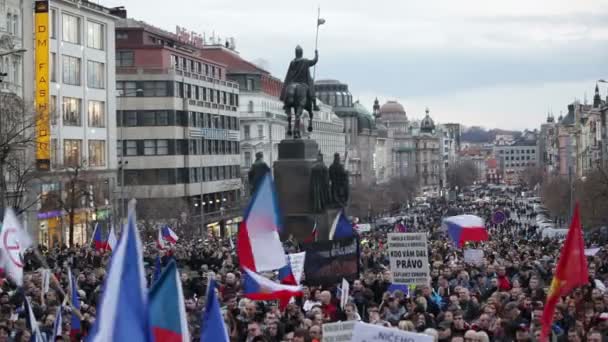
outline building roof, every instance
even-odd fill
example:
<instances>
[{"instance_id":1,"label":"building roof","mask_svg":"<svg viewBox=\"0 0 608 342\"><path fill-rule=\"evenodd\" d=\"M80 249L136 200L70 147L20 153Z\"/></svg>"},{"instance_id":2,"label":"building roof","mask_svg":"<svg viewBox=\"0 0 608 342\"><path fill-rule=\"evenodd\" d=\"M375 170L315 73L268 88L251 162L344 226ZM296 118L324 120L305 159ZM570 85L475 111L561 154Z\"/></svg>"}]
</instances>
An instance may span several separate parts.
<instances>
[{"instance_id":1,"label":"building roof","mask_svg":"<svg viewBox=\"0 0 608 342\"><path fill-rule=\"evenodd\" d=\"M359 103L357 100L353 105L355 112L357 116L359 131L363 129L375 130L376 128L375 121L372 116L368 109Z\"/></svg>"},{"instance_id":2,"label":"building roof","mask_svg":"<svg viewBox=\"0 0 608 342\"><path fill-rule=\"evenodd\" d=\"M435 125L433 119L430 117L429 110L427 107L425 116L423 119L420 124L420 130L423 132L431 132L435 129Z\"/></svg>"},{"instance_id":3,"label":"building roof","mask_svg":"<svg viewBox=\"0 0 608 342\"><path fill-rule=\"evenodd\" d=\"M244 59L236 51L217 45L215 46L204 47L201 51L201 55L205 58L219 62L226 65L229 73L250 73L270 75L270 72L267 71Z\"/></svg>"},{"instance_id":4,"label":"building roof","mask_svg":"<svg viewBox=\"0 0 608 342\"><path fill-rule=\"evenodd\" d=\"M395 101L388 101L380 107L380 113L383 114L389 114L387 113L394 114L401 114L406 115L405 109L404 108L399 102Z\"/></svg>"}]
</instances>

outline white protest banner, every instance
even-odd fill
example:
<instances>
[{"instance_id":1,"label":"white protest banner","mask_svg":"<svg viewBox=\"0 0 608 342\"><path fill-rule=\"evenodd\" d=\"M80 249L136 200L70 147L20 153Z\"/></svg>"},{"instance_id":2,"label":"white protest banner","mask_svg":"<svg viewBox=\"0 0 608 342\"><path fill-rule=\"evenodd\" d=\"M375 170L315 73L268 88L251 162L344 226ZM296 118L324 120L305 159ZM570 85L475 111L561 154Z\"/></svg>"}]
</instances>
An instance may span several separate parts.
<instances>
[{"instance_id":1,"label":"white protest banner","mask_svg":"<svg viewBox=\"0 0 608 342\"><path fill-rule=\"evenodd\" d=\"M292 271L297 283L300 284L300 283L304 269L304 265L306 252L302 252L298 253L288 254L290 264L291 264Z\"/></svg>"},{"instance_id":2,"label":"white protest banner","mask_svg":"<svg viewBox=\"0 0 608 342\"><path fill-rule=\"evenodd\" d=\"M595 248L589 248L584 250L584 255L587 256L594 256L599 252L601 248L599 247Z\"/></svg>"},{"instance_id":3,"label":"white protest banner","mask_svg":"<svg viewBox=\"0 0 608 342\"><path fill-rule=\"evenodd\" d=\"M327 323L322 325L322 342L342 342L351 341L354 326L356 322L354 321L344 321L346 322Z\"/></svg>"},{"instance_id":4,"label":"white protest banner","mask_svg":"<svg viewBox=\"0 0 608 342\"><path fill-rule=\"evenodd\" d=\"M425 233L388 233L388 248L390 260L390 266L393 277L392 284L415 285L428 285L430 279L429 262L427 252L427 237Z\"/></svg>"},{"instance_id":5,"label":"white protest banner","mask_svg":"<svg viewBox=\"0 0 608 342\"><path fill-rule=\"evenodd\" d=\"M342 282L341 291L340 303L340 307L344 310L345 305L348 303L349 293L349 284L347 280L343 278Z\"/></svg>"},{"instance_id":6,"label":"white protest banner","mask_svg":"<svg viewBox=\"0 0 608 342\"><path fill-rule=\"evenodd\" d=\"M356 225L355 228L359 233L362 233L371 231L371 225L368 223L360 223Z\"/></svg>"},{"instance_id":7,"label":"white protest banner","mask_svg":"<svg viewBox=\"0 0 608 342\"><path fill-rule=\"evenodd\" d=\"M352 334L351 342L393 342L397 341L410 342L434 342L433 336L403 331L395 328L389 328L378 325L369 324L360 322L357 322L354 327ZM325 342L325 335L323 335L324 339Z\"/></svg>"},{"instance_id":8,"label":"white protest banner","mask_svg":"<svg viewBox=\"0 0 608 342\"><path fill-rule=\"evenodd\" d=\"M483 260L484 256L483 250L479 249L468 249L464 250L464 262L468 264L479 265L483 264Z\"/></svg>"}]
</instances>

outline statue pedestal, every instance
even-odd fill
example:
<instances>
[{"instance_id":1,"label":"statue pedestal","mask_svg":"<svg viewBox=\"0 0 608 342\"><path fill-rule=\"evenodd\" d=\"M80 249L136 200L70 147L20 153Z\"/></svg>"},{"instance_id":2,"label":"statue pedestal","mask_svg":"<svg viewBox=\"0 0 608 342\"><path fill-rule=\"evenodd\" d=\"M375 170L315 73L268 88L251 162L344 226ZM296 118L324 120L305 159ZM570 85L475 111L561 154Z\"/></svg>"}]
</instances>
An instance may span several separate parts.
<instances>
[{"instance_id":1,"label":"statue pedestal","mask_svg":"<svg viewBox=\"0 0 608 342\"><path fill-rule=\"evenodd\" d=\"M284 234L281 238L285 239L292 235L300 242L308 239L311 235L317 216L313 211L310 197L311 171L319 150L318 145L314 140L306 139L285 139L278 144L278 160L274 162L274 180L278 196L279 206L283 214L283 222Z\"/></svg>"}]
</instances>

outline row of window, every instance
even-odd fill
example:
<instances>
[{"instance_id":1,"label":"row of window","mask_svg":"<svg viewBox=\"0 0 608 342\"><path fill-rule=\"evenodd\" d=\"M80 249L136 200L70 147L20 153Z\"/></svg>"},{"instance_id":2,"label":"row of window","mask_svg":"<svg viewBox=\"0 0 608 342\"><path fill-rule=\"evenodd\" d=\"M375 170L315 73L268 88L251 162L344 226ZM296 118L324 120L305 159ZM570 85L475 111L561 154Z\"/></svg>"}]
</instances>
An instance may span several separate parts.
<instances>
[{"instance_id":1,"label":"row of window","mask_svg":"<svg viewBox=\"0 0 608 342\"><path fill-rule=\"evenodd\" d=\"M221 67L207 64L184 57L180 57L176 55L171 55L171 65L176 69L185 70L183 71L191 72L218 79L222 79L222 74L223 70Z\"/></svg>"},{"instance_id":2,"label":"row of window","mask_svg":"<svg viewBox=\"0 0 608 342\"><path fill-rule=\"evenodd\" d=\"M190 139L145 139L141 140L117 140L117 155L122 156L123 152L125 156L142 156L175 155L238 155L240 152L240 146L238 141Z\"/></svg>"},{"instance_id":3,"label":"row of window","mask_svg":"<svg viewBox=\"0 0 608 342\"><path fill-rule=\"evenodd\" d=\"M185 98L219 104L234 106L238 106L239 96L240 95L206 87L181 82L159 81L116 81L116 87L118 96L129 97L174 97Z\"/></svg>"},{"instance_id":4,"label":"row of window","mask_svg":"<svg viewBox=\"0 0 608 342\"><path fill-rule=\"evenodd\" d=\"M20 35L20 30L19 15L17 14L11 14L9 11L6 15L6 22L5 26L6 30L9 35L13 35L19 37Z\"/></svg>"},{"instance_id":5,"label":"row of window","mask_svg":"<svg viewBox=\"0 0 608 342\"><path fill-rule=\"evenodd\" d=\"M183 184L234 179L240 178L240 166L236 165L225 165L221 166L204 167L192 168L151 169L139 170L125 170L125 185L160 185Z\"/></svg>"},{"instance_id":6,"label":"row of window","mask_svg":"<svg viewBox=\"0 0 608 342\"><path fill-rule=\"evenodd\" d=\"M67 167L73 167L82 166L85 161L83 158L83 140L79 139L65 139L63 142L63 165ZM88 140L88 161L86 165L90 167L102 167L106 166L106 142L103 140ZM51 148L53 151L57 151L57 139L51 139ZM58 164L58 160L54 159L53 163ZM55 157L58 154L54 153Z\"/></svg>"},{"instance_id":7,"label":"row of window","mask_svg":"<svg viewBox=\"0 0 608 342\"><path fill-rule=\"evenodd\" d=\"M62 41L78 45L82 44L83 36L82 17L66 13L62 13L61 19L62 37L61 36ZM88 20L86 21L86 46L93 49L104 50L105 46L105 27L103 24ZM53 40L57 38L57 34L56 30L57 24L57 10L51 8L49 22L50 32L50 36Z\"/></svg>"},{"instance_id":8,"label":"row of window","mask_svg":"<svg viewBox=\"0 0 608 342\"><path fill-rule=\"evenodd\" d=\"M534 154L536 151L533 149L525 149L517 150L510 149L512 150L499 150L499 154L527 154Z\"/></svg>"},{"instance_id":9,"label":"row of window","mask_svg":"<svg viewBox=\"0 0 608 342\"><path fill-rule=\"evenodd\" d=\"M117 111L117 125L130 127L147 126L175 126L209 128L232 130L239 130L239 122L238 118L234 116L218 115L208 113L196 112L191 112L168 110L145 110L143 111Z\"/></svg>"},{"instance_id":10,"label":"row of window","mask_svg":"<svg viewBox=\"0 0 608 342\"><path fill-rule=\"evenodd\" d=\"M521 163L505 163L505 167L507 168L514 167L520 167L533 166L536 164L533 162L523 162Z\"/></svg>"},{"instance_id":11,"label":"row of window","mask_svg":"<svg viewBox=\"0 0 608 342\"><path fill-rule=\"evenodd\" d=\"M81 86L81 68L81 59L77 57L66 55L62 55L62 83L72 85ZM105 63L87 60L87 86L90 88L105 89ZM50 76L52 82L56 82L56 54L51 52L50 65Z\"/></svg>"},{"instance_id":12,"label":"row of window","mask_svg":"<svg viewBox=\"0 0 608 342\"><path fill-rule=\"evenodd\" d=\"M520 157L518 156L507 156L506 155L505 160L515 160L519 161L520 159ZM521 156L521 160L531 160L530 154L526 156Z\"/></svg>"},{"instance_id":13,"label":"row of window","mask_svg":"<svg viewBox=\"0 0 608 342\"><path fill-rule=\"evenodd\" d=\"M68 97L62 97L61 103L62 107L62 117L64 126L82 126L82 110L83 112L82 100L78 98ZM88 121L87 123L88 127L96 127L101 128L106 127L105 106L105 101L88 100L86 109ZM56 124L57 113L56 112L56 106L57 100L56 96L51 96L51 110L52 124Z\"/></svg>"}]
</instances>

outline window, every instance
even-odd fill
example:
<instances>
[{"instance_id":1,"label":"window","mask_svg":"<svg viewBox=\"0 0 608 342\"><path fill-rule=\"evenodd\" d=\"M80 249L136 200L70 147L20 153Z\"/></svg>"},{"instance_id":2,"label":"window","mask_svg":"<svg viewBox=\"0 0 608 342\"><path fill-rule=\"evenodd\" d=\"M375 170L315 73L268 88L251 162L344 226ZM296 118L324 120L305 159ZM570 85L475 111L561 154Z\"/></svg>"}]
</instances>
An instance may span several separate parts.
<instances>
[{"instance_id":1,"label":"window","mask_svg":"<svg viewBox=\"0 0 608 342\"><path fill-rule=\"evenodd\" d=\"M81 159L81 150L82 140L74 139L65 139L64 142L64 165L68 167L75 167L80 165Z\"/></svg>"},{"instance_id":2,"label":"window","mask_svg":"<svg viewBox=\"0 0 608 342\"><path fill-rule=\"evenodd\" d=\"M124 40L128 39L128 34L127 32L123 32L118 31L115 35L116 39L120 40Z\"/></svg>"},{"instance_id":3,"label":"window","mask_svg":"<svg viewBox=\"0 0 608 342\"><path fill-rule=\"evenodd\" d=\"M252 162L251 157L251 152L244 152L244 159L245 167L250 167Z\"/></svg>"},{"instance_id":4,"label":"window","mask_svg":"<svg viewBox=\"0 0 608 342\"><path fill-rule=\"evenodd\" d=\"M135 82L122 81L118 81L117 83L116 81L117 94L118 96L129 97L134 97L138 95L139 93Z\"/></svg>"},{"instance_id":5,"label":"window","mask_svg":"<svg viewBox=\"0 0 608 342\"><path fill-rule=\"evenodd\" d=\"M254 111L254 105L253 101L249 101L248 104L248 111L249 113L253 113Z\"/></svg>"},{"instance_id":6,"label":"window","mask_svg":"<svg viewBox=\"0 0 608 342\"><path fill-rule=\"evenodd\" d=\"M164 139L162 140L157 140L156 143L156 154L159 155L168 155L168 140Z\"/></svg>"},{"instance_id":7,"label":"window","mask_svg":"<svg viewBox=\"0 0 608 342\"><path fill-rule=\"evenodd\" d=\"M75 16L64 13L62 17L62 37L63 41L75 44L80 44L80 18Z\"/></svg>"},{"instance_id":8,"label":"window","mask_svg":"<svg viewBox=\"0 0 608 342\"><path fill-rule=\"evenodd\" d=\"M63 101L62 105L63 111L63 124L67 126L81 126L81 99L68 97L63 97Z\"/></svg>"},{"instance_id":9,"label":"window","mask_svg":"<svg viewBox=\"0 0 608 342\"><path fill-rule=\"evenodd\" d=\"M133 140L127 140L126 143L126 155L129 156L133 156L137 155L137 141Z\"/></svg>"},{"instance_id":10,"label":"window","mask_svg":"<svg viewBox=\"0 0 608 342\"><path fill-rule=\"evenodd\" d=\"M13 34L16 36L20 36L19 23L19 18L17 14L13 15Z\"/></svg>"},{"instance_id":11,"label":"window","mask_svg":"<svg viewBox=\"0 0 608 342\"><path fill-rule=\"evenodd\" d=\"M105 161L105 140L89 140L89 166L98 167L105 166L106 162Z\"/></svg>"},{"instance_id":12,"label":"window","mask_svg":"<svg viewBox=\"0 0 608 342\"><path fill-rule=\"evenodd\" d=\"M132 127L137 126L137 112L133 111L127 111L126 114L126 126L128 126Z\"/></svg>"},{"instance_id":13,"label":"window","mask_svg":"<svg viewBox=\"0 0 608 342\"><path fill-rule=\"evenodd\" d=\"M56 53L53 53L52 51L50 58L49 64L50 72L50 81L52 82L56 82Z\"/></svg>"},{"instance_id":14,"label":"window","mask_svg":"<svg viewBox=\"0 0 608 342\"><path fill-rule=\"evenodd\" d=\"M175 69L179 69L178 57L174 55L171 55L171 67L172 65Z\"/></svg>"},{"instance_id":15,"label":"window","mask_svg":"<svg viewBox=\"0 0 608 342\"><path fill-rule=\"evenodd\" d=\"M51 95L50 100L50 110L49 114L51 119L51 124L56 126L58 117L57 106L57 97L53 95Z\"/></svg>"},{"instance_id":16,"label":"window","mask_svg":"<svg viewBox=\"0 0 608 342\"><path fill-rule=\"evenodd\" d=\"M117 145L116 143L117 151L117 156L120 157L123 155L123 141L121 140L117 140Z\"/></svg>"},{"instance_id":17,"label":"window","mask_svg":"<svg viewBox=\"0 0 608 342\"><path fill-rule=\"evenodd\" d=\"M101 101L96 101L90 100L88 103L88 127L105 127L105 103Z\"/></svg>"},{"instance_id":18,"label":"window","mask_svg":"<svg viewBox=\"0 0 608 342\"><path fill-rule=\"evenodd\" d=\"M169 124L169 113L166 111L158 111L160 112L156 112L156 125L159 126L165 126Z\"/></svg>"},{"instance_id":19,"label":"window","mask_svg":"<svg viewBox=\"0 0 608 342\"><path fill-rule=\"evenodd\" d=\"M263 125L258 125L258 137L261 138L264 136L263 129Z\"/></svg>"},{"instance_id":20,"label":"window","mask_svg":"<svg viewBox=\"0 0 608 342\"><path fill-rule=\"evenodd\" d=\"M63 83L73 85L80 85L81 83L80 78L80 74L81 62L79 58L65 55L63 55Z\"/></svg>"},{"instance_id":21,"label":"window","mask_svg":"<svg viewBox=\"0 0 608 342\"><path fill-rule=\"evenodd\" d=\"M87 83L88 87L93 88L102 89L105 87L104 76L105 65L102 63L91 61L87 61Z\"/></svg>"},{"instance_id":22,"label":"window","mask_svg":"<svg viewBox=\"0 0 608 342\"><path fill-rule=\"evenodd\" d=\"M243 126L244 132L244 139L248 140L249 138L250 140L250 127L249 125L245 125Z\"/></svg>"},{"instance_id":23,"label":"window","mask_svg":"<svg viewBox=\"0 0 608 342\"><path fill-rule=\"evenodd\" d=\"M134 52L132 51L117 51L116 54L116 66L118 67L122 67L133 66L134 64Z\"/></svg>"},{"instance_id":24,"label":"window","mask_svg":"<svg viewBox=\"0 0 608 342\"><path fill-rule=\"evenodd\" d=\"M87 47L102 50L104 49L104 25L97 23L89 21L87 24Z\"/></svg>"},{"instance_id":25,"label":"window","mask_svg":"<svg viewBox=\"0 0 608 342\"><path fill-rule=\"evenodd\" d=\"M56 9L50 9L49 26L50 38L55 39L56 37Z\"/></svg>"},{"instance_id":26,"label":"window","mask_svg":"<svg viewBox=\"0 0 608 342\"><path fill-rule=\"evenodd\" d=\"M144 140L144 155L155 155L156 151L155 141L153 140Z\"/></svg>"},{"instance_id":27,"label":"window","mask_svg":"<svg viewBox=\"0 0 608 342\"><path fill-rule=\"evenodd\" d=\"M167 83L164 81L146 81L148 82L143 82L143 96L148 97L163 97L168 95L167 88Z\"/></svg>"},{"instance_id":28,"label":"window","mask_svg":"<svg viewBox=\"0 0 608 342\"><path fill-rule=\"evenodd\" d=\"M143 112L142 115L143 126L155 126L156 122L155 117L156 116L155 112L151 111L145 111L147 112Z\"/></svg>"}]
</instances>

